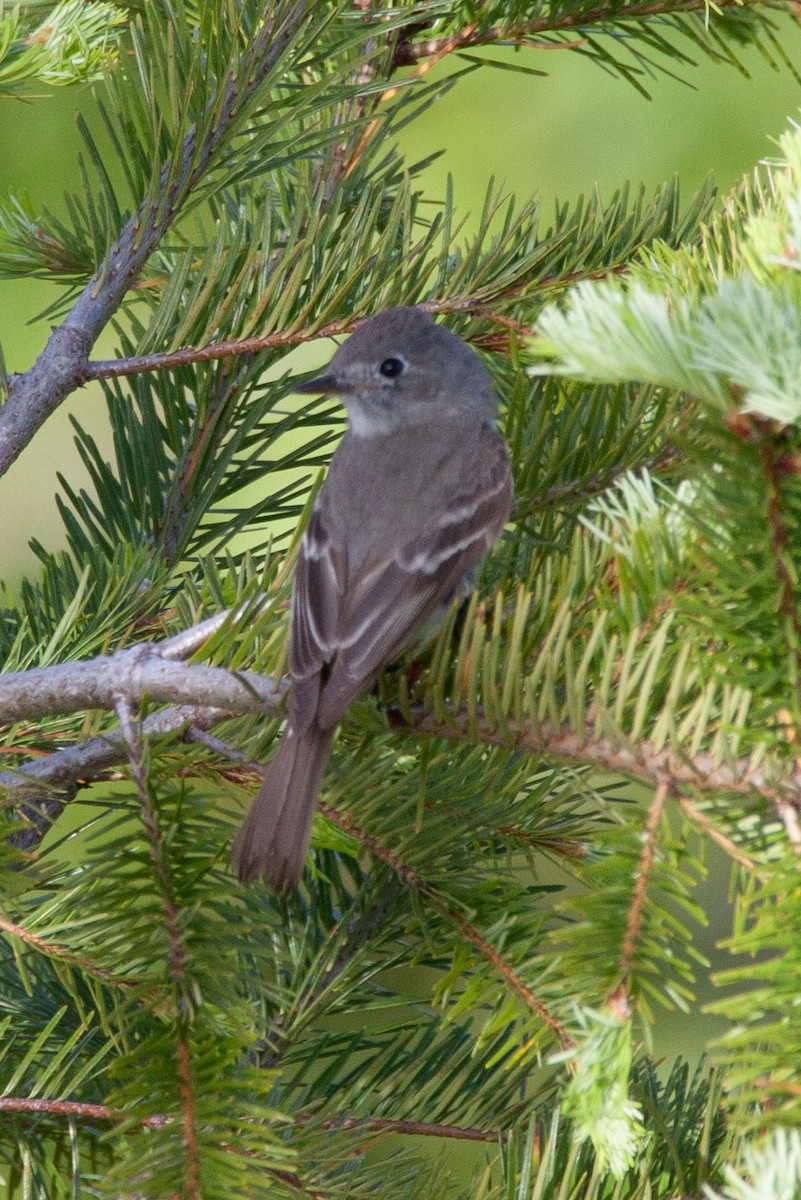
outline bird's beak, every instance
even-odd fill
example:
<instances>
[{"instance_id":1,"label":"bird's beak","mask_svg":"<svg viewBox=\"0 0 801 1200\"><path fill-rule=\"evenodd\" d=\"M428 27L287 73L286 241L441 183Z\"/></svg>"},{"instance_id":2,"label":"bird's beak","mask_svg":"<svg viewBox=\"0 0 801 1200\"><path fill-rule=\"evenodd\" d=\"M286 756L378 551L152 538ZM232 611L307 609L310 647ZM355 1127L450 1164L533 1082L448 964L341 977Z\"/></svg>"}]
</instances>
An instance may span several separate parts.
<instances>
[{"instance_id":1,"label":"bird's beak","mask_svg":"<svg viewBox=\"0 0 801 1200\"><path fill-rule=\"evenodd\" d=\"M296 393L307 394L335 394L344 390L342 382L332 375L323 375L299 384L294 385L292 390Z\"/></svg>"}]
</instances>

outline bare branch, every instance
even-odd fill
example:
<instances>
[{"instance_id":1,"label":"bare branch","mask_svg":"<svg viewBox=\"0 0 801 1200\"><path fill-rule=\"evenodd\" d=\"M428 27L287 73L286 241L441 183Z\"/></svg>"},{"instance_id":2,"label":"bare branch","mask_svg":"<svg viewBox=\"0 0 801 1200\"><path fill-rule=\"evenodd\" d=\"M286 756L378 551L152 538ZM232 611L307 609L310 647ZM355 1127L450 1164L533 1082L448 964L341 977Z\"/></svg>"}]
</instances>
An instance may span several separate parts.
<instances>
[{"instance_id":1,"label":"bare branch","mask_svg":"<svg viewBox=\"0 0 801 1200\"><path fill-rule=\"evenodd\" d=\"M13 803L24 801L27 817L33 821L33 828L14 835L14 844L25 850L40 840L49 825L84 784L104 778L111 767L126 761L125 745L120 730L115 728L106 733L22 765L13 772L0 773L0 786L7 788ZM146 739L190 729L195 733L207 725L211 727L236 716L237 712L210 707L174 706L150 715L142 722L141 733ZM254 711L262 711L261 704ZM26 811L30 805L34 812Z\"/></svg>"},{"instance_id":2,"label":"bare branch","mask_svg":"<svg viewBox=\"0 0 801 1200\"><path fill-rule=\"evenodd\" d=\"M282 692L274 689L272 681L255 673L172 661L161 654L158 644L144 643L115 654L0 676L0 724L89 710L114 708L116 695L124 695L131 705L138 706L146 699L152 704L165 703L222 708L233 712L278 711Z\"/></svg>"},{"instance_id":3,"label":"bare branch","mask_svg":"<svg viewBox=\"0 0 801 1200\"><path fill-rule=\"evenodd\" d=\"M159 643L144 643L113 655L0 676L0 724L55 714L116 707L122 697L137 709L146 698L149 703L168 703L170 707L147 717L141 725L141 735L148 738L179 731L190 725L199 732L241 713L275 713L280 707L284 683L276 689L272 680L256 674L176 661L195 652L229 620L237 620L242 610L232 613L226 610ZM127 757L125 738L118 728L8 771L0 771L0 787L5 787L30 826L13 835L13 844L22 849L33 848L78 789L80 781L95 780Z\"/></svg>"},{"instance_id":4,"label":"bare branch","mask_svg":"<svg viewBox=\"0 0 801 1200\"><path fill-rule=\"evenodd\" d=\"M178 163L167 166L162 174L162 193L156 203L148 196L137 213L128 221L103 263L89 281L63 323L55 328L31 370L10 378L7 401L0 411L0 476L5 473L47 419L71 392L86 382L88 354L97 337L113 315L168 229L179 215L185 201L205 173L230 128L285 50L311 8L306 0L300 0L279 25L267 19L241 65L240 75L229 78L221 96L212 101L220 114L198 146L194 126L184 138Z\"/></svg>"}]
</instances>

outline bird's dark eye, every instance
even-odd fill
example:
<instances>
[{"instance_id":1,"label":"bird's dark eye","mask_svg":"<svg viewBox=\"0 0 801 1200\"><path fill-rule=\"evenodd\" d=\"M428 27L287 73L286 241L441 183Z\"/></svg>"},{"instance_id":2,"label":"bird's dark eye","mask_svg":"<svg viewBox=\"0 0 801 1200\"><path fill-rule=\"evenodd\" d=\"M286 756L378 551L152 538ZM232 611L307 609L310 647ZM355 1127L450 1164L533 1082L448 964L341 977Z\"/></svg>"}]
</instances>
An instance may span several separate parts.
<instances>
[{"instance_id":1,"label":"bird's dark eye","mask_svg":"<svg viewBox=\"0 0 801 1200\"><path fill-rule=\"evenodd\" d=\"M395 378L399 376L404 372L406 365L402 359L395 357L389 357L381 362L379 369L380 374L387 378Z\"/></svg>"}]
</instances>

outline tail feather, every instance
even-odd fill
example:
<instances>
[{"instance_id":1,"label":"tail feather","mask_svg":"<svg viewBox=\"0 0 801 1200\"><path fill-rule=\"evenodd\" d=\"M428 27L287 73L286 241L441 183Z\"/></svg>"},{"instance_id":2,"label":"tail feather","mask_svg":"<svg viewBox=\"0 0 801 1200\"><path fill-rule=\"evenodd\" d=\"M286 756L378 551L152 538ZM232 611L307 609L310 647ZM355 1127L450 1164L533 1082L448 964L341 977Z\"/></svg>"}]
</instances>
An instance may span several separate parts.
<instances>
[{"instance_id":1,"label":"tail feather","mask_svg":"<svg viewBox=\"0 0 801 1200\"><path fill-rule=\"evenodd\" d=\"M288 726L266 776L237 835L232 848L232 860L242 883L264 876L275 891L292 890L298 885L305 864L314 812L323 774L333 738L333 730L321 730L314 726L300 734Z\"/></svg>"}]
</instances>

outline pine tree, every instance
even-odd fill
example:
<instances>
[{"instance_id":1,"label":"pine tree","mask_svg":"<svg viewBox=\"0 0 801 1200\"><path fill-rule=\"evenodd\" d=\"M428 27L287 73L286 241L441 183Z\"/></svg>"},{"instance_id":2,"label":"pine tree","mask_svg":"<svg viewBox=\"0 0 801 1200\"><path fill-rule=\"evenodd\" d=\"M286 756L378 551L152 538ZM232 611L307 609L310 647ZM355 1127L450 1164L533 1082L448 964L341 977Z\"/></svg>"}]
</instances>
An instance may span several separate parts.
<instances>
[{"instance_id":1,"label":"pine tree","mask_svg":"<svg viewBox=\"0 0 801 1200\"><path fill-rule=\"evenodd\" d=\"M491 186L477 233L464 235L456 196L426 196L419 163L402 159L393 138L494 45L566 45L644 91L650 72L690 70L700 54L737 64L745 45L781 62L780 3L403 0L131 0L127 5L67 0L0 12L0 94L94 79L96 117L62 218L9 198L0 209L0 274L41 276L63 285L38 361L26 374L0 377L0 474L18 460L61 401L89 380L102 381L114 438L109 462L90 428L74 423L91 490L60 480L66 552L37 547L40 573L4 595L0 638L4 824L0 850L0 1159L7 1196L225 1199L287 1196L502 1200L638 1200L712 1196L764 1200L801 1195L801 818L801 433L801 133L788 132L778 161L720 200L709 187L683 207L675 185L562 207L549 227L534 198L513 202ZM420 304L481 350L495 377L515 470L516 508L465 612L453 611L432 646L409 652L349 714L335 744L302 888L293 896L238 885L228 866L228 845L280 732L289 586L299 530L342 424L337 407L291 394L295 347L350 332L366 315L395 304ZM698 1068L654 1061L649 1030L663 1008L686 1010L708 966L698 948L696 887L714 843L730 861L735 968L713 980L728 1029ZM91 358L97 335L114 329L115 357ZM450 55L458 66L446 81L429 82L429 67Z\"/></svg>"}]
</instances>

